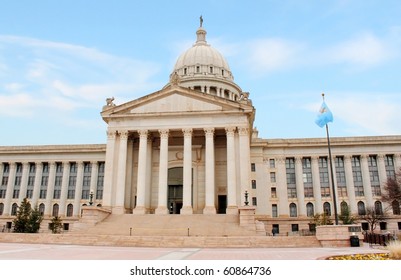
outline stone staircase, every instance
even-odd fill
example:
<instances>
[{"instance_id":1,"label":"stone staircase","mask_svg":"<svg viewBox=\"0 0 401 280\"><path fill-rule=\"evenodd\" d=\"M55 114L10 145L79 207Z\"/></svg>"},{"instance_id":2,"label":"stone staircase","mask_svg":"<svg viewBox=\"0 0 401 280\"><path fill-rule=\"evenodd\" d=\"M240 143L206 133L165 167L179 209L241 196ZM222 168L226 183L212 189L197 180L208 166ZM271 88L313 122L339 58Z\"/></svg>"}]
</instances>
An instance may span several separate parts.
<instances>
[{"instance_id":1,"label":"stone staircase","mask_svg":"<svg viewBox=\"0 0 401 280\"><path fill-rule=\"evenodd\" d=\"M239 215L148 215L136 215L130 214L116 215L110 214L106 219L84 230L77 230L76 233L80 233L98 235L140 236L222 236L256 236L256 231L239 226Z\"/></svg>"}]
</instances>

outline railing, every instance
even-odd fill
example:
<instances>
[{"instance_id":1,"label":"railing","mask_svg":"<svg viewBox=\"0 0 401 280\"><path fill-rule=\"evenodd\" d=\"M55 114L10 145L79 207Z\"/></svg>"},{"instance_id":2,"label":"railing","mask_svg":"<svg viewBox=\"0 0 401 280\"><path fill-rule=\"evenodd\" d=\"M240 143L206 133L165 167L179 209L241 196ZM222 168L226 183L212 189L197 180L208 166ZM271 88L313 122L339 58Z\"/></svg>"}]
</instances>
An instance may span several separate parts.
<instances>
[{"instance_id":1,"label":"railing","mask_svg":"<svg viewBox=\"0 0 401 280\"><path fill-rule=\"evenodd\" d=\"M387 234L374 233L370 233L366 232L365 234L364 232L364 241L365 243L369 243L369 245L374 245L372 244L386 246L389 244L389 242L395 239L395 236L389 233Z\"/></svg>"}]
</instances>

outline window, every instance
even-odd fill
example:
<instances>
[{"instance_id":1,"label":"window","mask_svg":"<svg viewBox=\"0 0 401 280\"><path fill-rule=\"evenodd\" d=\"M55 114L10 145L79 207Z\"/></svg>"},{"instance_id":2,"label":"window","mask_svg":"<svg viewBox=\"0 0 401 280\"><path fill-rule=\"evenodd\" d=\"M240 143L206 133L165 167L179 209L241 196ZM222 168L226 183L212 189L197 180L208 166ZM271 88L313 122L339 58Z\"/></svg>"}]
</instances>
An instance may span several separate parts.
<instances>
[{"instance_id":1,"label":"window","mask_svg":"<svg viewBox=\"0 0 401 280\"><path fill-rule=\"evenodd\" d=\"M392 208L394 216L395 215L400 215L401 213L400 209L400 205L398 201L394 200L392 203Z\"/></svg>"},{"instance_id":2,"label":"window","mask_svg":"<svg viewBox=\"0 0 401 280\"><path fill-rule=\"evenodd\" d=\"M53 193L53 199L60 199L61 194L61 190L59 189L55 189Z\"/></svg>"},{"instance_id":3,"label":"window","mask_svg":"<svg viewBox=\"0 0 401 280\"><path fill-rule=\"evenodd\" d=\"M278 209L277 204L273 204L272 207L272 217L278 217Z\"/></svg>"},{"instance_id":4,"label":"window","mask_svg":"<svg viewBox=\"0 0 401 280\"><path fill-rule=\"evenodd\" d=\"M196 73L200 73L200 66L196 66Z\"/></svg>"},{"instance_id":5,"label":"window","mask_svg":"<svg viewBox=\"0 0 401 280\"><path fill-rule=\"evenodd\" d=\"M39 206L39 211L40 215L42 215L43 217L45 210L45 206L42 202Z\"/></svg>"},{"instance_id":6,"label":"window","mask_svg":"<svg viewBox=\"0 0 401 280\"><path fill-rule=\"evenodd\" d=\"M276 173L274 172L270 172L270 182L272 183L276 183Z\"/></svg>"},{"instance_id":7,"label":"window","mask_svg":"<svg viewBox=\"0 0 401 280\"><path fill-rule=\"evenodd\" d=\"M314 205L310 202L309 201L306 205L307 215L309 217L313 217L314 215Z\"/></svg>"},{"instance_id":8,"label":"window","mask_svg":"<svg viewBox=\"0 0 401 280\"><path fill-rule=\"evenodd\" d=\"M295 166L295 159L293 158L286 158L285 164L286 168L286 174L287 188L287 192L288 198L295 198L297 197L296 186Z\"/></svg>"},{"instance_id":9,"label":"window","mask_svg":"<svg viewBox=\"0 0 401 280\"><path fill-rule=\"evenodd\" d=\"M257 206L257 197L252 197L252 204L253 206Z\"/></svg>"},{"instance_id":10,"label":"window","mask_svg":"<svg viewBox=\"0 0 401 280\"><path fill-rule=\"evenodd\" d=\"M67 211L66 216L68 217L72 217L73 215L73 206L72 204L68 204L67 209Z\"/></svg>"},{"instance_id":11,"label":"window","mask_svg":"<svg viewBox=\"0 0 401 280\"><path fill-rule=\"evenodd\" d=\"M354 156L351 158L351 162L352 168L353 178L355 190L355 195L358 196L364 196L363 182L362 175L361 165L360 158L359 156Z\"/></svg>"},{"instance_id":12,"label":"window","mask_svg":"<svg viewBox=\"0 0 401 280\"><path fill-rule=\"evenodd\" d=\"M0 216L3 215L4 208L4 204L2 203L0 203Z\"/></svg>"},{"instance_id":13,"label":"window","mask_svg":"<svg viewBox=\"0 0 401 280\"><path fill-rule=\"evenodd\" d=\"M331 216L331 208L330 203L326 202L323 204L323 210L326 215Z\"/></svg>"},{"instance_id":14,"label":"window","mask_svg":"<svg viewBox=\"0 0 401 280\"><path fill-rule=\"evenodd\" d=\"M54 204L53 207L52 212L52 216L54 217L58 217L59 215L59 206L58 204Z\"/></svg>"},{"instance_id":15,"label":"window","mask_svg":"<svg viewBox=\"0 0 401 280\"><path fill-rule=\"evenodd\" d=\"M184 75L187 75L187 68L184 68Z\"/></svg>"},{"instance_id":16,"label":"window","mask_svg":"<svg viewBox=\"0 0 401 280\"><path fill-rule=\"evenodd\" d=\"M294 232L298 232L299 230L299 225L297 224L291 224L291 231Z\"/></svg>"},{"instance_id":17,"label":"window","mask_svg":"<svg viewBox=\"0 0 401 280\"><path fill-rule=\"evenodd\" d=\"M321 189L321 196L324 197L329 197L330 195L329 177L327 157L319 157L318 161L319 169L319 174Z\"/></svg>"},{"instance_id":18,"label":"window","mask_svg":"<svg viewBox=\"0 0 401 280\"><path fill-rule=\"evenodd\" d=\"M375 208L375 214L378 215L383 215L383 211L382 204L380 201L376 201L374 204Z\"/></svg>"},{"instance_id":19,"label":"window","mask_svg":"<svg viewBox=\"0 0 401 280\"><path fill-rule=\"evenodd\" d=\"M49 171L49 167L48 163L43 163L43 170L42 168L43 172L44 173L48 173Z\"/></svg>"},{"instance_id":20,"label":"window","mask_svg":"<svg viewBox=\"0 0 401 280\"><path fill-rule=\"evenodd\" d=\"M62 173L63 171L63 166L61 162L57 162L56 165L56 173Z\"/></svg>"},{"instance_id":21,"label":"window","mask_svg":"<svg viewBox=\"0 0 401 280\"><path fill-rule=\"evenodd\" d=\"M256 171L256 168L255 163L251 163L251 171L254 172Z\"/></svg>"},{"instance_id":22,"label":"window","mask_svg":"<svg viewBox=\"0 0 401 280\"><path fill-rule=\"evenodd\" d=\"M297 207L295 203L291 203L289 206L290 213L290 217L297 217Z\"/></svg>"},{"instance_id":23,"label":"window","mask_svg":"<svg viewBox=\"0 0 401 280\"><path fill-rule=\"evenodd\" d=\"M252 189L256 189L256 180L252 180L251 184L252 182Z\"/></svg>"},{"instance_id":24,"label":"window","mask_svg":"<svg viewBox=\"0 0 401 280\"><path fill-rule=\"evenodd\" d=\"M348 212L349 210L348 204L344 201L342 201L340 205L340 212L342 215Z\"/></svg>"},{"instance_id":25,"label":"window","mask_svg":"<svg viewBox=\"0 0 401 280\"><path fill-rule=\"evenodd\" d=\"M269 163L270 168L275 168L275 159L271 159L270 158Z\"/></svg>"},{"instance_id":26,"label":"window","mask_svg":"<svg viewBox=\"0 0 401 280\"><path fill-rule=\"evenodd\" d=\"M36 171L36 167L35 163L29 163L29 173L35 173Z\"/></svg>"},{"instance_id":27,"label":"window","mask_svg":"<svg viewBox=\"0 0 401 280\"><path fill-rule=\"evenodd\" d=\"M337 185L339 192L339 196L347 197L346 188L346 179L344 161L344 157L342 156L337 156L335 159L335 163L336 177ZM340 191L341 188L341 193Z\"/></svg>"},{"instance_id":28,"label":"window","mask_svg":"<svg viewBox=\"0 0 401 280\"><path fill-rule=\"evenodd\" d=\"M18 205L15 203L13 203L12 206L11 210L11 214L12 216L16 216L17 214L18 209Z\"/></svg>"},{"instance_id":29,"label":"window","mask_svg":"<svg viewBox=\"0 0 401 280\"><path fill-rule=\"evenodd\" d=\"M41 199L45 199L47 195L47 190L45 189L41 189L40 191L40 195L39 198Z\"/></svg>"},{"instance_id":30,"label":"window","mask_svg":"<svg viewBox=\"0 0 401 280\"><path fill-rule=\"evenodd\" d=\"M304 196L307 197L313 197L313 190L312 175L311 162L311 158L303 158L302 161L303 176L304 192Z\"/></svg>"},{"instance_id":31,"label":"window","mask_svg":"<svg viewBox=\"0 0 401 280\"><path fill-rule=\"evenodd\" d=\"M276 198L277 196L277 192L275 187L272 187L271 190L271 196L272 198Z\"/></svg>"},{"instance_id":32,"label":"window","mask_svg":"<svg viewBox=\"0 0 401 280\"><path fill-rule=\"evenodd\" d=\"M358 215L366 215L366 211L364 202L360 201L357 204L358 211Z\"/></svg>"},{"instance_id":33,"label":"window","mask_svg":"<svg viewBox=\"0 0 401 280\"><path fill-rule=\"evenodd\" d=\"M393 155L386 155L384 159L385 161L385 166L387 178L390 178L395 179L395 175L394 160Z\"/></svg>"},{"instance_id":34,"label":"window","mask_svg":"<svg viewBox=\"0 0 401 280\"><path fill-rule=\"evenodd\" d=\"M209 70L209 71L212 75L213 71L213 67L210 67Z\"/></svg>"}]
</instances>

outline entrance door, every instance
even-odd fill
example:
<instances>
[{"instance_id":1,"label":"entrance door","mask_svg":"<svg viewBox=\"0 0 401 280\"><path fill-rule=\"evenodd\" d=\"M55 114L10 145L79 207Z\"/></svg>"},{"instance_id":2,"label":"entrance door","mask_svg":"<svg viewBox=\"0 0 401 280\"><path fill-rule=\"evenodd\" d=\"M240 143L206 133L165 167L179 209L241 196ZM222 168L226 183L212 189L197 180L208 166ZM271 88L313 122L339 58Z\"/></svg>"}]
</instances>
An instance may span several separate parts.
<instances>
[{"instance_id":1,"label":"entrance door","mask_svg":"<svg viewBox=\"0 0 401 280\"><path fill-rule=\"evenodd\" d=\"M220 214L226 214L227 202L227 196L225 195L218 195L218 209L217 213Z\"/></svg>"},{"instance_id":2,"label":"entrance door","mask_svg":"<svg viewBox=\"0 0 401 280\"><path fill-rule=\"evenodd\" d=\"M172 214L179 214L183 204L183 186L181 185L169 185L168 188L168 199L169 213Z\"/></svg>"}]
</instances>

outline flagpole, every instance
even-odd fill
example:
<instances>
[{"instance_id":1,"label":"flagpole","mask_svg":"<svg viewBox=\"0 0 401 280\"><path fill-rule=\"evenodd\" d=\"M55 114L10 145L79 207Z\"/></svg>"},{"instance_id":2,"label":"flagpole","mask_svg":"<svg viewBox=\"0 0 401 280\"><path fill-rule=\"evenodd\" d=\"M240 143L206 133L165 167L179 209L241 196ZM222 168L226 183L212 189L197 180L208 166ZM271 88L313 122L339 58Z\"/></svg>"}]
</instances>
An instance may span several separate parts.
<instances>
[{"instance_id":1,"label":"flagpole","mask_svg":"<svg viewBox=\"0 0 401 280\"><path fill-rule=\"evenodd\" d=\"M331 176L331 181L333 197L334 210L335 218L335 224L338 225L338 214L337 207L336 190L334 180L334 175L332 158L331 151L330 141L328 124L326 122L326 131L328 147L329 156L329 160ZM323 100L324 102L324 93L322 93Z\"/></svg>"}]
</instances>

